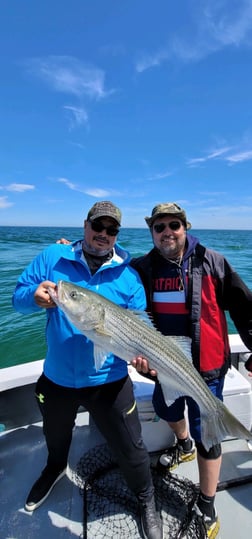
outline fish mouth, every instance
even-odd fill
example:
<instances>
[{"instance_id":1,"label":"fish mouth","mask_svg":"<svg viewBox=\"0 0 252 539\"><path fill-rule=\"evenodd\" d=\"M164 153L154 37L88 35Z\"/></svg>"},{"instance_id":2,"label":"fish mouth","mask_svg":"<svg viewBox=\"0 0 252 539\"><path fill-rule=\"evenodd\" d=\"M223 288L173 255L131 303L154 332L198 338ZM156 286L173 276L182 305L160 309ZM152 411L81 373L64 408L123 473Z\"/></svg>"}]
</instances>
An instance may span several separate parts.
<instances>
[{"instance_id":1,"label":"fish mouth","mask_svg":"<svg viewBox=\"0 0 252 539\"><path fill-rule=\"evenodd\" d=\"M48 292L53 301L57 300L58 298L58 286L55 287L57 288L53 288L50 286L48 286Z\"/></svg>"},{"instance_id":2,"label":"fish mouth","mask_svg":"<svg viewBox=\"0 0 252 539\"><path fill-rule=\"evenodd\" d=\"M55 288L54 289L50 289L49 292L50 293L52 298L57 304L60 302L65 302L68 300L69 296L69 294L68 287L65 287L64 285L68 284L61 280L59 280Z\"/></svg>"},{"instance_id":3,"label":"fish mouth","mask_svg":"<svg viewBox=\"0 0 252 539\"><path fill-rule=\"evenodd\" d=\"M57 287L53 288L49 286L48 289L49 294L55 304L59 305L59 303L61 303L67 300L67 293L61 285L63 281L59 281L56 286Z\"/></svg>"}]
</instances>

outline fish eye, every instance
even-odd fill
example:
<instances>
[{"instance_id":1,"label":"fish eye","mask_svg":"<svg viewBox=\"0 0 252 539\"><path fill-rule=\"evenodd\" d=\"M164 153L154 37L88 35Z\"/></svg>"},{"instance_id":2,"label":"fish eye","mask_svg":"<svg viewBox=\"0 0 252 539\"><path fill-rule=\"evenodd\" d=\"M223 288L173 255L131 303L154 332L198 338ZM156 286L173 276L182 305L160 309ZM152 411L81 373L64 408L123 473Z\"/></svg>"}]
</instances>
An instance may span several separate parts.
<instances>
[{"instance_id":1,"label":"fish eye","mask_svg":"<svg viewBox=\"0 0 252 539\"><path fill-rule=\"evenodd\" d=\"M77 295L76 291L71 291L70 296L73 300L74 299L78 296Z\"/></svg>"}]
</instances>

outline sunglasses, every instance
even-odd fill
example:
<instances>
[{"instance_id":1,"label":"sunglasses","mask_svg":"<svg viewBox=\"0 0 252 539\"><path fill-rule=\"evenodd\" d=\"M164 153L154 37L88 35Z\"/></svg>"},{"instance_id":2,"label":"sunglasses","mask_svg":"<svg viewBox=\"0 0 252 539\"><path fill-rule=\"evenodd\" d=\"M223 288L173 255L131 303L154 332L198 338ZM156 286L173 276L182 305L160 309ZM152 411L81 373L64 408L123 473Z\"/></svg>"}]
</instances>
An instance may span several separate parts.
<instances>
[{"instance_id":1,"label":"sunglasses","mask_svg":"<svg viewBox=\"0 0 252 539\"><path fill-rule=\"evenodd\" d=\"M172 221L169 223L162 223L154 224L153 227L154 231L159 234L160 233L162 233L166 228L167 227L171 229L172 231L176 231L179 230L182 224L181 222L177 221Z\"/></svg>"},{"instance_id":2,"label":"sunglasses","mask_svg":"<svg viewBox=\"0 0 252 539\"><path fill-rule=\"evenodd\" d=\"M89 221L92 229L93 231L98 232L98 233L103 231L104 229L106 232L108 236L114 237L119 233L119 229L115 226L112 225L106 226L102 223L97 221L95 222L94 220L93 222Z\"/></svg>"}]
</instances>

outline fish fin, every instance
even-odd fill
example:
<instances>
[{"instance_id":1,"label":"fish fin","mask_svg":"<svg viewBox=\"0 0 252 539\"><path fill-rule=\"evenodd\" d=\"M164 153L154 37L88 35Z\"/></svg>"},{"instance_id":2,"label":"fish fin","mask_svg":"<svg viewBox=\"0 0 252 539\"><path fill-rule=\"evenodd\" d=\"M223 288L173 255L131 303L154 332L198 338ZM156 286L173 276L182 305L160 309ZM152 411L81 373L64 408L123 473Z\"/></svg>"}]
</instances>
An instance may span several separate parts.
<instances>
[{"instance_id":1,"label":"fish fin","mask_svg":"<svg viewBox=\"0 0 252 539\"><path fill-rule=\"evenodd\" d=\"M110 354L110 353L105 351L102 347L96 344L94 344L94 351L93 351L95 367L96 371L100 370L102 367L107 358Z\"/></svg>"},{"instance_id":2,"label":"fish fin","mask_svg":"<svg viewBox=\"0 0 252 539\"><path fill-rule=\"evenodd\" d=\"M181 391L181 387L176 387L176 384L174 387L174 383L176 383L173 378L173 385L171 386L167 385L167 381L164 376L164 379L162 379L162 375L158 375L158 379L161 385L164 398L165 402L166 402L167 406L171 406L175 400L184 395L185 394Z\"/></svg>"},{"instance_id":3,"label":"fish fin","mask_svg":"<svg viewBox=\"0 0 252 539\"><path fill-rule=\"evenodd\" d=\"M95 331L97 335L106 337L110 337L112 336L111 333L110 333L103 327L95 327Z\"/></svg>"},{"instance_id":4,"label":"fish fin","mask_svg":"<svg viewBox=\"0 0 252 539\"><path fill-rule=\"evenodd\" d=\"M164 338L168 340L172 339L174 340L176 345L182 348L183 351L185 355L190 362L192 362L192 358L191 345L192 340L190 337L184 336L164 336Z\"/></svg>"},{"instance_id":5,"label":"fish fin","mask_svg":"<svg viewBox=\"0 0 252 539\"><path fill-rule=\"evenodd\" d=\"M103 313L103 315L100 319L96 321L93 327L94 332L95 330L96 335L103 337L111 337L111 333L109 330L109 324L106 323L106 313Z\"/></svg>"},{"instance_id":6,"label":"fish fin","mask_svg":"<svg viewBox=\"0 0 252 539\"><path fill-rule=\"evenodd\" d=\"M174 402L177 399L183 395L177 391L173 388L168 388L167 386L163 386L161 383L164 398L167 405L167 406L171 406Z\"/></svg>"},{"instance_id":7,"label":"fish fin","mask_svg":"<svg viewBox=\"0 0 252 539\"><path fill-rule=\"evenodd\" d=\"M153 321L152 316L151 314L145 311L139 310L130 310L130 313L137 317L149 326L153 328L155 327L155 325Z\"/></svg>"},{"instance_id":8,"label":"fish fin","mask_svg":"<svg viewBox=\"0 0 252 539\"><path fill-rule=\"evenodd\" d=\"M202 415L201 420L201 437L202 443L207 451L214 445L222 442L227 437L242 439L249 441L252 441L252 432L248 431L246 427L236 418L220 400L216 398L216 412L207 416Z\"/></svg>"}]
</instances>

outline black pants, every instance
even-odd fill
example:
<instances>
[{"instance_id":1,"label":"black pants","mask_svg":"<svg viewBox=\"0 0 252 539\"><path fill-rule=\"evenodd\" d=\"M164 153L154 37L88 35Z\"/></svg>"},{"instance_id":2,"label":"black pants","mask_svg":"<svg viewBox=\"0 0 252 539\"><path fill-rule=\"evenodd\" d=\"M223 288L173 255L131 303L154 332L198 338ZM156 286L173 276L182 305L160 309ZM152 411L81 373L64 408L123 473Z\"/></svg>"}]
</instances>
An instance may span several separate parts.
<instances>
[{"instance_id":1,"label":"black pants","mask_svg":"<svg viewBox=\"0 0 252 539\"><path fill-rule=\"evenodd\" d=\"M129 376L115 382L94 387L76 389L60 386L50 381L43 373L36 384L36 396L43 418L43 428L48 450L48 466L59 471L66 467L69 450L72 438L72 431L79 406L82 405L88 411L116 457L129 487L137 496L140 501L151 498L154 490L151 477L149 455L142 441L141 428L134 396L132 382Z\"/></svg>"}]
</instances>

